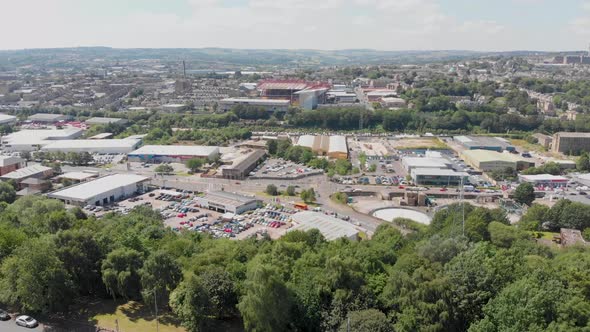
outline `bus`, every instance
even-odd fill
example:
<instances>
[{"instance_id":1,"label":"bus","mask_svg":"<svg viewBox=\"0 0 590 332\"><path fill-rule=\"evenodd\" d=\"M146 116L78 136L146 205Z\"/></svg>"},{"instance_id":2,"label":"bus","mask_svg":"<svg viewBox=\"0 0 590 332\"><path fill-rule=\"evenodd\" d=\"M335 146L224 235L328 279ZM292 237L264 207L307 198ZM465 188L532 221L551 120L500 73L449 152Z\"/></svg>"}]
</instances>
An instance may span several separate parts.
<instances>
[{"instance_id":1,"label":"bus","mask_svg":"<svg viewBox=\"0 0 590 332\"><path fill-rule=\"evenodd\" d=\"M294 206L294 208L302 210L308 210L308 205L304 203L295 203Z\"/></svg>"}]
</instances>

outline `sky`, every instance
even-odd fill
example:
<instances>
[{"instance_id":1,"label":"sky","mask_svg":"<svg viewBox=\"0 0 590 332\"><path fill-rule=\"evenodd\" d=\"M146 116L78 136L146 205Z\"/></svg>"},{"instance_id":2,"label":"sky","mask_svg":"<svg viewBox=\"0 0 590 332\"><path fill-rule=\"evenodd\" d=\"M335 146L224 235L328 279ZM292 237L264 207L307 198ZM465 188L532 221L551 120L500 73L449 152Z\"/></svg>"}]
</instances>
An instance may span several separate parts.
<instances>
[{"instance_id":1,"label":"sky","mask_svg":"<svg viewBox=\"0 0 590 332\"><path fill-rule=\"evenodd\" d=\"M0 49L45 48L87 46L106 46L120 48L188 48L217 47L251 49L320 49L324 50L347 49L407 50L466 50L489 51L530 50L546 51L587 50L590 43L590 0L0 0Z\"/></svg>"}]
</instances>

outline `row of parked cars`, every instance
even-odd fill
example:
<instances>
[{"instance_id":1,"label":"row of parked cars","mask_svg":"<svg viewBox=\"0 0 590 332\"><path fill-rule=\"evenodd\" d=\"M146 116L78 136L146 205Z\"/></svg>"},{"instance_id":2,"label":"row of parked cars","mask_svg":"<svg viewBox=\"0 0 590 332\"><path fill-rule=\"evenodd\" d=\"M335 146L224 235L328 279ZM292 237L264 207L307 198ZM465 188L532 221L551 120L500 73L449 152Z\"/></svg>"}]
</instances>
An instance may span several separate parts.
<instances>
[{"instance_id":1,"label":"row of parked cars","mask_svg":"<svg viewBox=\"0 0 590 332\"><path fill-rule=\"evenodd\" d=\"M35 319L30 316L26 315L21 315L16 317L15 321L16 325L29 328L33 328L38 326L40 324ZM11 317L9 313L4 310L0 310L0 320L5 321L7 321L11 319Z\"/></svg>"}]
</instances>

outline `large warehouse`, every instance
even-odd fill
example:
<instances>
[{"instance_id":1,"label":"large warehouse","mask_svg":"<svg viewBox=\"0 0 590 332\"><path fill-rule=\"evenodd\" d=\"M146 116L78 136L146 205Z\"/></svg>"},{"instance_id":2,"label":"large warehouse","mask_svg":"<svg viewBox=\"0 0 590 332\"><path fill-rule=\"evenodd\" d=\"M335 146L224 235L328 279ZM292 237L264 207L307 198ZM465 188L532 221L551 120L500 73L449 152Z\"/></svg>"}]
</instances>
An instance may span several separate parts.
<instances>
[{"instance_id":1,"label":"large warehouse","mask_svg":"<svg viewBox=\"0 0 590 332\"><path fill-rule=\"evenodd\" d=\"M0 114L0 125L3 125L16 123L18 117L1 113Z\"/></svg>"},{"instance_id":2,"label":"large warehouse","mask_svg":"<svg viewBox=\"0 0 590 332\"><path fill-rule=\"evenodd\" d=\"M348 148L346 138L345 136L307 135L303 135L297 140L297 145L310 148L313 152L319 155L323 155L335 159L348 159Z\"/></svg>"},{"instance_id":3,"label":"large warehouse","mask_svg":"<svg viewBox=\"0 0 590 332\"><path fill-rule=\"evenodd\" d=\"M415 157L404 157L402 160L402 164L405 169L409 173L414 169L424 169L428 168L437 169L445 169L451 167L451 162L445 158Z\"/></svg>"},{"instance_id":4,"label":"large warehouse","mask_svg":"<svg viewBox=\"0 0 590 332\"><path fill-rule=\"evenodd\" d=\"M140 194L145 192L147 187L148 177L132 174L113 174L90 181L78 184L47 194L48 197L60 200L67 204L80 206L93 205L107 205L122 200L135 194Z\"/></svg>"},{"instance_id":5,"label":"large warehouse","mask_svg":"<svg viewBox=\"0 0 590 332\"><path fill-rule=\"evenodd\" d=\"M211 146L194 146L172 145L146 145L128 154L128 160L131 161L155 163L170 162L180 163L193 158L204 159L213 159L219 156L219 147Z\"/></svg>"},{"instance_id":6,"label":"large warehouse","mask_svg":"<svg viewBox=\"0 0 590 332\"><path fill-rule=\"evenodd\" d=\"M416 168L411 170L411 175L413 182L417 185L449 186L456 186L462 183L468 183L469 174L462 172L458 172L452 169L419 168Z\"/></svg>"},{"instance_id":7,"label":"large warehouse","mask_svg":"<svg viewBox=\"0 0 590 332\"><path fill-rule=\"evenodd\" d=\"M492 171L501 171L510 168L514 170L521 170L535 166L534 162L527 160L516 155L505 152L501 153L487 150L466 150L461 152L461 156L465 161L467 163L473 167L485 172Z\"/></svg>"},{"instance_id":8,"label":"large warehouse","mask_svg":"<svg viewBox=\"0 0 590 332\"><path fill-rule=\"evenodd\" d=\"M254 107L258 108L262 108L268 112L286 112L291 104L289 100L260 99L234 98L227 98L223 99L219 102L219 110L226 112L232 110L236 106L241 105Z\"/></svg>"},{"instance_id":9,"label":"large warehouse","mask_svg":"<svg viewBox=\"0 0 590 332\"><path fill-rule=\"evenodd\" d=\"M70 117L66 115L61 114L43 113L38 113L32 115L28 117L28 120L33 122L48 123L54 123L68 120Z\"/></svg>"},{"instance_id":10,"label":"large warehouse","mask_svg":"<svg viewBox=\"0 0 590 332\"><path fill-rule=\"evenodd\" d=\"M555 152L567 154L579 154L584 151L590 151L590 133L572 132L559 132L554 134L552 142L552 151Z\"/></svg>"},{"instance_id":11,"label":"large warehouse","mask_svg":"<svg viewBox=\"0 0 590 332\"><path fill-rule=\"evenodd\" d=\"M247 211L252 210L257 208L261 201L253 197L246 196L235 193L222 191L207 192L203 197L196 197L198 204L202 207L224 213L229 212L236 214L241 214Z\"/></svg>"},{"instance_id":12,"label":"large warehouse","mask_svg":"<svg viewBox=\"0 0 590 332\"><path fill-rule=\"evenodd\" d=\"M76 128L67 128L69 129L46 130L23 130L9 134L3 137L2 138L3 147L5 151L35 151L46 145L58 140L71 140L79 137L83 134L83 130Z\"/></svg>"},{"instance_id":13,"label":"large warehouse","mask_svg":"<svg viewBox=\"0 0 590 332\"><path fill-rule=\"evenodd\" d=\"M262 161L266 154L265 150L256 149L246 153L233 161L231 165L224 165L221 167L222 175L224 178L240 180L246 178L251 171Z\"/></svg>"},{"instance_id":14,"label":"large warehouse","mask_svg":"<svg viewBox=\"0 0 590 332\"><path fill-rule=\"evenodd\" d=\"M313 229L318 229L323 236L329 241L341 238L347 238L353 240L359 239L358 238L359 231L351 224L345 221L321 213L309 211L302 211L291 216L293 222L297 224L288 231L292 231L298 230L303 232Z\"/></svg>"},{"instance_id":15,"label":"large warehouse","mask_svg":"<svg viewBox=\"0 0 590 332\"><path fill-rule=\"evenodd\" d=\"M458 136L454 137L455 142L456 141L467 149L472 150L487 150L501 152L505 150L510 151L514 151L515 147L509 142L506 139L498 137L474 136Z\"/></svg>"},{"instance_id":16,"label":"large warehouse","mask_svg":"<svg viewBox=\"0 0 590 332\"><path fill-rule=\"evenodd\" d=\"M138 147L142 140L128 139L85 139L83 140L63 140L55 141L46 145L41 148L42 151L51 152L64 152L66 153L70 152L79 153L84 152L102 154L125 154L133 151Z\"/></svg>"},{"instance_id":17,"label":"large warehouse","mask_svg":"<svg viewBox=\"0 0 590 332\"><path fill-rule=\"evenodd\" d=\"M93 117L85 121L86 124L91 125L100 125L113 124L122 125L127 123L127 120L122 118L118 118L98 117Z\"/></svg>"}]
</instances>

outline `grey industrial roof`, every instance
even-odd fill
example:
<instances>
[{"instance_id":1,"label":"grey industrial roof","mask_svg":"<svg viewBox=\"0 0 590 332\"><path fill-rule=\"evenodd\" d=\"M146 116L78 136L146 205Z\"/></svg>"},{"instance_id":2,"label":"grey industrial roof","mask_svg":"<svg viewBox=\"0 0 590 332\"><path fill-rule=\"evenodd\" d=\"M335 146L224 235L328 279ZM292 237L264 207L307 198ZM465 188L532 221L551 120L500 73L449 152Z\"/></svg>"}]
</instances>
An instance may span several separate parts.
<instances>
[{"instance_id":1,"label":"grey industrial roof","mask_svg":"<svg viewBox=\"0 0 590 332\"><path fill-rule=\"evenodd\" d=\"M212 154L219 153L219 147L211 146L193 146L171 145L146 145L134 151L129 153L129 155L153 155L192 156L208 157Z\"/></svg>"},{"instance_id":2,"label":"grey industrial roof","mask_svg":"<svg viewBox=\"0 0 590 332\"><path fill-rule=\"evenodd\" d=\"M476 146L491 147L500 147L505 148L512 145L506 140L502 138L498 137L474 136L457 136L453 138L458 141L464 145L470 147Z\"/></svg>"},{"instance_id":3,"label":"grey industrial roof","mask_svg":"<svg viewBox=\"0 0 590 332\"><path fill-rule=\"evenodd\" d=\"M309 211L302 211L291 216L292 220L298 224L290 229L289 231L297 230L306 231L313 229L318 229L327 240L334 240L342 237L351 238L357 236L359 232L354 226L347 222L321 213Z\"/></svg>"},{"instance_id":4,"label":"grey industrial roof","mask_svg":"<svg viewBox=\"0 0 590 332\"><path fill-rule=\"evenodd\" d=\"M25 160L21 158L13 156L0 156L0 167L3 167L19 163L21 163L25 162Z\"/></svg>"},{"instance_id":5,"label":"grey industrial roof","mask_svg":"<svg viewBox=\"0 0 590 332\"><path fill-rule=\"evenodd\" d=\"M59 178L63 178L81 181L84 180L95 177L98 175L96 173L80 172L69 172L63 174L59 176Z\"/></svg>"},{"instance_id":6,"label":"grey industrial roof","mask_svg":"<svg viewBox=\"0 0 590 332\"><path fill-rule=\"evenodd\" d=\"M112 190L148 180L150 178L134 174L112 174L95 180L81 183L49 194L49 197L70 199L77 201L85 201L91 198Z\"/></svg>"},{"instance_id":7,"label":"grey industrial roof","mask_svg":"<svg viewBox=\"0 0 590 332\"><path fill-rule=\"evenodd\" d=\"M574 137L579 137L583 138L590 137L590 133L576 132L559 132L555 134L561 137L571 137L576 138Z\"/></svg>"},{"instance_id":8,"label":"grey industrial roof","mask_svg":"<svg viewBox=\"0 0 590 332\"><path fill-rule=\"evenodd\" d=\"M94 117L84 121L88 124L100 124L119 123L123 123L127 122L127 120L122 118L118 118L100 117Z\"/></svg>"},{"instance_id":9,"label":"grey industrial roof","mask_svg":"<svg viewBox=\"0 0 590 332\"><path fill-rule=\"evenodd\" d=\"M1 113L0 114L0 123L4 123L16 121L16 116L9 115Z\"/></svg>"},{"instance_id":10,"label":"grey industrial roof","mask_svg":"<svg viewBox=\"0 0 590 332\"><path fill-rule=\"evenodd\" d=\"M36 164L37 165L33 165L22 168L6 174L2 175L1 178L6 179L20 179L35 175L51 170L51 168Z\"/></svg>"},{"instance_id":11,"label":"grey industrial roof","mask_svg":"<svg viewBox=\"0 0 590 332\"><path fill-rule=\"evenodd\" d=\"M86 148L90 149L95 149L122 148L127 148L130 150L134 148L139 142L135 140L123 139L86 139L82 140L57 140L50 143L44 146L41 150L78 149Z\"/></svg>"},{"instance_id":12,"label":"grey industrial roof","mask_svg":"<svg viewBox=\"0 0 590 332\"><path fill-rule=\"evenodd\" d=\"M207 201L211 201L218 204L228 206L238 206L250 203L257 200L256 198L242 195L235 193L223 191L212 191L214 192L209 192L205 194L203 198L207 200Z\"/></svg>"},{"instance_id":13,"label":"grey industrial roof","mask_svg":"<svg viewBox=\"0 0 590 332\"><path fill-rule=\"evenodd\" d=\"M56 121L60 119L66 118L68 117L62 114L41 113L40 113L38 113L32 115L28 117L29 120L36 121L34 120L41 121Z\"/></svg>"},{"instance_id":14,"label":"grey industrial roof","mask_svg":"<svg viewBox=\"0 0 590 332\"><path fill-rule=\"evenodd\" d=\"M412 174L420 175L443 176L457 176L468 177L469 175L468 173L464 172L458 172L452 169L448 169L426 168L416 168L411 171Z\"/></svg>"}]
</instances>

